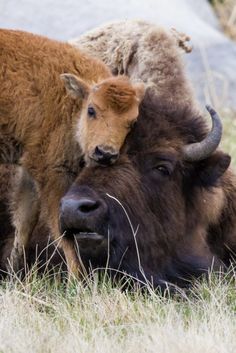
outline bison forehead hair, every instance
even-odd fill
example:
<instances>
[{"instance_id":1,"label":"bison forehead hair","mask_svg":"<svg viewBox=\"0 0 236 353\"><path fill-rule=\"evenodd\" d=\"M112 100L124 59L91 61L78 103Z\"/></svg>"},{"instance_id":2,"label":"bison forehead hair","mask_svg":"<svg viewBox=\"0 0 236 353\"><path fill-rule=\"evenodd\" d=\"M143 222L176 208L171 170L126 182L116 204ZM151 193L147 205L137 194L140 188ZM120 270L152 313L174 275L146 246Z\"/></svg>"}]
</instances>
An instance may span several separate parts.
<instances>
[{"instance_id":1,"label":"bison forehead hair","mask_svg":"<svg viewBox=\"0 0 236 353\"><path fill-rule=\"evenodd\" d=\"M201 141L207 134L208 130L206 122L198 110L194 110L188 106L179 106L178 104L174 104L176 110L172 105L168 110L165 104L163 107L162 100L158 100L151 89L146 90L145 98L140 107L140 111L138 124L135 125L134 130L129 137L126 149L130 153L134 153L163 146L163 142L167 145L178 150L183 144Z\"/></svg>"},{"instance_id":2,"label":"bison forehead hair","mask_svg":"<svg viewBox=\"0 0 236 353\"><path fill-rule=\"evenodd\" d=\"M133 105L137 100L137 93L134 88L130 83L130 81L127 77L123 76L119 76L115 78L113 77L95 86L96 94L97 98L98 98L102 101L104 106L108 106L110 108L115 112L119 114L127 112Z\"/></svg>"}]
</instances>

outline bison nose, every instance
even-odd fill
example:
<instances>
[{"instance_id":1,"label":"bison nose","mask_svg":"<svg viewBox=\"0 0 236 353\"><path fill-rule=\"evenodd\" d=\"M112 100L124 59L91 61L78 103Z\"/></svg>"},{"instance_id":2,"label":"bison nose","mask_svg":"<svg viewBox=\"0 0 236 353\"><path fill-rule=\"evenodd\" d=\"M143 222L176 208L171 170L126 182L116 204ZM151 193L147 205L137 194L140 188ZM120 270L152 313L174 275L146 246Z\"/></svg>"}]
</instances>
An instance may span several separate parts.
<instances>
[{"instance_id":1,"label":"bison nose","mask_svg":"<svg viewBox=\"0 0 236 353\"><path fill-rule=\"evenodd\" d=\"M72 217L82 217L82 218L91 216L99 207L99 203L98 201L87 198L76 199L70 198L63 198L61 201L61 215L68 220L67 221Z\"/></svg>"},{"instance_id":2,"label":"bison nose","mask_svg":"<svg viewBox=\"0 0 236 353\"><path fill-rule=\"evenodd\" d=\"M115 163L119 156L119 153L111 148L108 147L96 146L93 156L93 159L95 159L97 163L101 164L106 166Z\"/></svg>"},{"instance_id":3,"label":"bison nose","mask_svg":"<svg viewBox=\"0 0 236 353\"><path fill-rule=\"evenodd\" d=\"M78 232L92 230L95 224L103 221L107 214L107 207L105 203L99 197L95 198L85 197L75 198L68 196L61 198L60 209L60 219L59 221L62 234L66 231L68 234L72 231L78 230Z\"/></svg>"}]
</instances>

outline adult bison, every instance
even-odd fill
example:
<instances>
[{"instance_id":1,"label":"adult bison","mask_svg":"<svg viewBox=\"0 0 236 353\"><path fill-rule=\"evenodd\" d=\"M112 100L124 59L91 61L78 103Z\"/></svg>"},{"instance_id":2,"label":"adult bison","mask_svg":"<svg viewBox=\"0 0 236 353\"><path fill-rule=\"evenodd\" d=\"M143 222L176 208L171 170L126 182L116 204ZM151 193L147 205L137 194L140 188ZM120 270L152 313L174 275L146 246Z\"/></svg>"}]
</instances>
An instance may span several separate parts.
<instances>
[{"instance_id":1,"label":"adult bison","mask_svg":"<svg viewBox=\"0 0 236 353\"><path fill-rule=\"evenodd\" d=\"M220 151L215 151L208 155L203 141L200 149L194 142L204 139L207 130L202 117L187 109L179 110L172 113L162 107L160 102L147 94L142 106L138 123L128 141L126 147L126 152L117 164L104 170L100 168L85 168L71 187L61 201L60 216L61 231L70 240L78 244L82 258L87 266L90 262L95 266L104 266L108 263L110 268L126 272L143 281L145 278L157 285L164 281L179 281L189 275L199 274L206 270L213 264L217 267L223 262L229 261L229 249L235 250L236 228L235 220L236 210L236 185L234 177L228 169L231 157ZM195 147L199 151L195 155Z\"/></svg>"}]
</instances>

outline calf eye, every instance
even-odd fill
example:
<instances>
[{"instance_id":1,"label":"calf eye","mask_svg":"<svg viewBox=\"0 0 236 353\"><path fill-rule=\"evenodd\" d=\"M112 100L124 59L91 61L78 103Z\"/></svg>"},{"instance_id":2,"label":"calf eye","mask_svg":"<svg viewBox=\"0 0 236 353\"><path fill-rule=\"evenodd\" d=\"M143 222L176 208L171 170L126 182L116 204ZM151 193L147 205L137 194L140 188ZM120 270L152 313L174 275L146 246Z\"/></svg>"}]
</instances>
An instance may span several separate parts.
<instances>
[{"instance_id":1,"label":"calf eye","mask_svg":"<svg viewBox=\"0 0 236 353\"><path fill-rule=\"evenodd\" d=\"M171 174L170 171L166 166L162 165L159 165L155 167L155 170L159 172L160 173L165 176L169 176Z\"/></svg>"},{"instance_id":2,"label":"calf eye","mask_svg":"<svg viewBox=\"0 0 236 353\"><path fill-rule=\"evenodd\" d=\"M96 112L94 108L92 107L88 107L88 111L86 112L88 112L88 116L94 118L96 117Z\"/></svg>"},{"instance_id":3,"label":"calf eye","mask_svg":"<svg viewBox=\"0 0 236 353\"><path fill-rule=\"evenodd\" d=\"M130 123L130 128L133 128L137 121L138 120L135 120Z\"/></svg>"}]
</instances>

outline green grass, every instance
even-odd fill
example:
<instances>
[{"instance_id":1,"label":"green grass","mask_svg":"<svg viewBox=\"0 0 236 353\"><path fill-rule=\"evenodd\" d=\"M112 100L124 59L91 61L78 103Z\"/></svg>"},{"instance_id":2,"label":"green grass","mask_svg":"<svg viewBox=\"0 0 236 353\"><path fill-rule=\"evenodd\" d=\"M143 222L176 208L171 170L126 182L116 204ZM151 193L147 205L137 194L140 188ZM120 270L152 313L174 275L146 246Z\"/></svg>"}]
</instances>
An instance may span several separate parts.
<instances>
[{"instance_id":1,"label":"green grass","mask_svg":"<svg viewBox=\"0 0 236 353\"><path fill-rule=\"evenodd\" d=\"M55 274L53 278L46 274L42 279L38 276L34 268L23 282L15 278L1 283L0 290L0 353L118 353L143 353L147 352L160 353L236 353L236 293L235 289L236 275L232 268L229 274L209 274L209 282L203 279L194 282L192 289L187 292L179 292L175 295L162 297L149 288L147 294L140 293L138 289L133 292L127 292L111 285L110 280L98 281L96 274L85 287L77 283L71 283L67 289L65 285ZM232 165L236 168L236 114L228 110L221 112L224 128L223 149L232 155Z\"/></svg>"}]
</instances>

